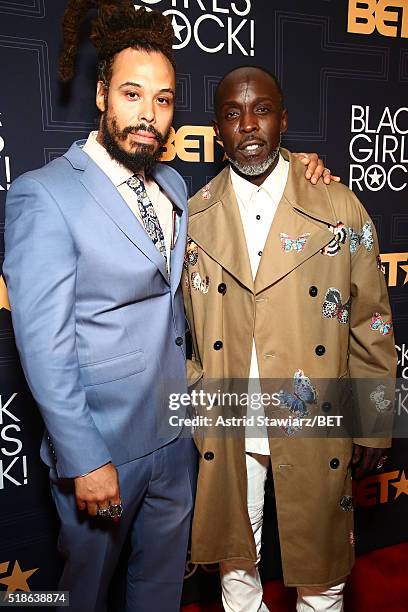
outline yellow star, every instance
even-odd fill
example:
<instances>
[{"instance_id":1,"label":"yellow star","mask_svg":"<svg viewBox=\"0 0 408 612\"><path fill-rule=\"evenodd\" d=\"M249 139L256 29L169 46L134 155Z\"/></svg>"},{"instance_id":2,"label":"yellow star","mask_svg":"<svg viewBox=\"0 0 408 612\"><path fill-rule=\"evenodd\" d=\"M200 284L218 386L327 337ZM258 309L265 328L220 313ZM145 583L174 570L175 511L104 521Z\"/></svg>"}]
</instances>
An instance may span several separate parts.
<instances>
[{"instance_id":1,"label":"yellow star","mask_svg":"<svg viewBox=\"0 0 408 612\"><path fill-rule=\"evenodd\" d=\"M406 275L404 281L404 286L407 282L408 284L408 265L400 265L400 268L404 271Z\"/></svg>"},{"instance_id":2,"label":"yellow star","mask_svg":"<svg viewBox=\"0 0 408 612\"><path fill-rule=\"evenodd\" d=\"M7 592L14 592L17 590L28 592L30 591L27 581L38 569L38 568L31 570L26 571L22 571L18 562L16 561L11 575L4 578L0 578L0 583L7 585Z\"/></svg>"},{"instance_id":3,"label":"yellow star","mask_svg":"<svg viewBox=\"0 0 408 612\"><path fill-rule=\"evenodd\" d=\"M397 482L391 482L390 484L396 488L397 488L397 492L395 498L396 499L398 498L400 494L404 493L404 494L408 495L408 480L406 479L404 470L402 470L401 477L399 481Z\"/></svg>"},{"instance_id":4,"label":"yellow star","mask_svg":"<svg viewBox=\"0 0 408 612\"><path fill-rule=\"evenodd\" d=\"M4 308L8 310L11 310L7 292L7 289L4 280L2 276L0 276L0 311L3 307Z\"/></svg>"},{"instance_id":5,"label":"yellow star","mask_svg":"<svg viewBox=\"0 0 408 612\"><path fill-rule=\"evenodd\" d=\"M9 562L2 562L4 563L0 563L0 574L3 574L7 572L9 566Z\"/></svg>"}]
</instances>

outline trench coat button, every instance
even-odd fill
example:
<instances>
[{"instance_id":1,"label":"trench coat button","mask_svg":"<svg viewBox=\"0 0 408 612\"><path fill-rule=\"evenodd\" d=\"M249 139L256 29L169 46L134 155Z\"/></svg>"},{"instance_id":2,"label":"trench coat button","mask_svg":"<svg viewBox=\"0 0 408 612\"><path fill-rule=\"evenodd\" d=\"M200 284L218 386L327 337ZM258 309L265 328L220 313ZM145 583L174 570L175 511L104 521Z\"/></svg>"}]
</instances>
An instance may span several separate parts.
<instances>
[{"instance_id":1,"label":"trench coat button","mask_svg":"<svg viewBox=\"0 0 408 612\"><path fill-rule=\"evenodd\" d=\"M316 286L311 286L309 289L309 295L312 297L316 297L318 293L318 290Z\"/></svg>"},{"instance_id":2,"label":"trench coat button","mask_svg":"<svg viewBox=\"0 0 408 612\"><path fill-rule=\"evenodd\" d=\"M226 284L224 283L220 283L218 286L218 292L223 295L225 295L227 288Z\"/></svg>"},{"instance_id":3,"label":"trench coat button","mask_svg":"<svg viewBox=\"0 0 408 612\"><path fill-rule=\"evenodd\" d=\"M325 352L326 350L324 346L323 345L319 345L315 348L315 352L318 356L322 356Z\"/></svg>"},{"instance_id":4,"label":"trench coat button","mask_svg":"<svg viewBox=\"0 0 408 612\"><path fill-rule=\"evenodd\" d=\"M330 462L330 467L333 469L337 469L339 467L340 463L339 459L337 458L332 458Z\"/></svg>"},{"instance_id":5,"label":"trench coat button","mask_svg":"<svg viewBox=\"0 0 408 612\"><path fill-rule=\"evenodd\" d=\"M262 255L262 251L259 251L258 254L259 257L263 256Z\"/></svg>"},{"instance_id":6,"label":"trench coat button","mask_svg":"<svg viewBox=\"0 0 408 612\"><path fill-rule=\"evenodd\" d=\"M177 337L175 341L176 345L178 346L182 346L184 341L182 337Z\"/></svg>"},{"instance_id":7,"label":"trench coat button","mask_svg":"<svg viewBox=\"0 0 408 612\"><path fill-rule=\"evenodd\" d=\"M256 216L256 220L258 220L258 222L261 218L261 217L258 213Z\"/></svg>"},{"instance_id":8,"label":"trench coat button","mask_svg":"<svg viewBox=\"0 0 408 612\"><path fill-rule=\"evenodd\" d=\"M220 350L223 346L223 345L222 341L219 340L215 342L213 346L214 350Z\"/></svg>"},{"instance_id":9,"label":"trench coat button","mask_svg":"<svg viewBox=\"0 0 408 612\"><path fill-rule=\"evenodd\" d=\"M332 407L330 402L323 402L321 406L321 408L324 412L328 412L330 411Z\"/></svg>"},{"instance_id":10,"label":"trench coat button","mask_svg":"<svg viewBox=\"0 0 408 612\"><path fill-rule=\"evenodd\" d=\"M204 453L204 459L208 461L213 460L214 458L214 453L210 451L208 451Z\"/></svg>"}]
</instances>

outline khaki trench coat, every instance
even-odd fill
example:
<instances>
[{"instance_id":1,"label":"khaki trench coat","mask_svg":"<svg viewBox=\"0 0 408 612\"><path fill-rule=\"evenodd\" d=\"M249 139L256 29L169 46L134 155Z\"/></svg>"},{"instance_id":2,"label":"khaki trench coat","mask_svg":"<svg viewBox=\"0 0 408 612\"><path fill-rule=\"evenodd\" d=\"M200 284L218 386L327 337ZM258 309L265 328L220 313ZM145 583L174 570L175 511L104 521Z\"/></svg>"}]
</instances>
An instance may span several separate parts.
<instances>
[{"instance_id":1,"label":"khaki trench coat","mask_svg":"<svg viewBox=\"0 0 408 612\"><path fill-rule=\"evenodd\" d=\"M372 317L378 312L386 323L391 317L386 285L382 271L376 234L367 212L351 191L340 184L314 186L304 179L304 166L283 148L282 153L290 162L288 182L276 212L261 258L257 276L253 280L239 211L227 167L190 200L189 238L183 281L186 312L192 334L193 357L188 367L191 382L202 376L206 379L248 378L253 338L255 338L260 378L292 378L299 368L311 379L339 379L343 377L392 379L395 375L396 357L392 328L371 329ZM390 438L367 439L274 436L269 438L284 577L286 585L335 585L348 575L354 562L350 463L353 442L368 446L388 447ZM256 559L255 546L246 506L246 472L244 436L203 436L196 439L200 457L197 493L192 536L192 562L210 563L233 558ZM324 316L322 311L328 289L339 290L343 305L351 297L351 310L342 323L337 316ZM292 237L308 236L302 248L283 251L281 232ZM310 410L310 415L323 414L320 400ZM334 232L340 221L346 226L346 236ZM378 413L372 404L363 408ZM320 252L328 245L330 254Z\"/></svg>"}]
</instances>

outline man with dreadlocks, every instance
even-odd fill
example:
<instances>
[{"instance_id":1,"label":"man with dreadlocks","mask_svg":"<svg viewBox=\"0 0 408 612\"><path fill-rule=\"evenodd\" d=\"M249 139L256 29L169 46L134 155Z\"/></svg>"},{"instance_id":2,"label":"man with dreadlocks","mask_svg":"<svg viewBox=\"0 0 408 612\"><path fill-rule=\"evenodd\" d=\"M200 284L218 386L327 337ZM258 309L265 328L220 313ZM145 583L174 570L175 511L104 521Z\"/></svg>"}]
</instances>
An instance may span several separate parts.
<instances>
[{"instance_id":1,"label":"man with dreadlocks","mask_svg":"<svg viewBox=\"0 0 408 612\"><path fill-rule=\"evenodd\" d=\"M181 437L178 427L160 434L158 427L168 405L169 387L163 377L174 382L172 392L185 392L184 310L179 285L185 249L187 221L187 195L184 181L174 169L156 162L167 139L173 116L175 76L172 52L173 30L169 21L159 12L136 11L131 0L99 3L99 14L90 31L99 59L96 104L101 113L99 128L85 141L75 142L63 157L16 180L8 194L5 271L12 308L16 339L26 377L48 429L40 451L50 470L52 492L61 522L59 546L65 561L59 588L70 593L70 609L86 612L105 610L109 583L126 537L130 535L132 547L128 565L126 611L179 611L193 499L196 460L193 440ZM94 2L70 0L64 18L64 47L60 70L63 80L71 79L78 43L78 29Z\"/></svg>"}]
</instances>

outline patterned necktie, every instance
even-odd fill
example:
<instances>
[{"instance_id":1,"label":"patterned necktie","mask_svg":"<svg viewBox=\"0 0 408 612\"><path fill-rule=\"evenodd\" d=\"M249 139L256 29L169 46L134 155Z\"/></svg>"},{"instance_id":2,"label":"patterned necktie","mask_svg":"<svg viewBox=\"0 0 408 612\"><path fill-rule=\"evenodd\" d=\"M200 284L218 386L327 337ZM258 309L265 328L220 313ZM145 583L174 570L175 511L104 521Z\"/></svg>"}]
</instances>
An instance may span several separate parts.
<instances>
[{"instance_id":1,"label":"patterned necktie","mask_svg":"<svg viewBox=\"0 0 408 612\"><path fill-rule=\"evenodd\" d=\"M135 192L142 221L146 232L155 246L164 257L167 271L168 271L168 265L166 249L164 235L158 218L155 211L152 203L146 191L144 183L138 176L134 175L127 180L128 186Z\"/></svg>"}]
</instances>

